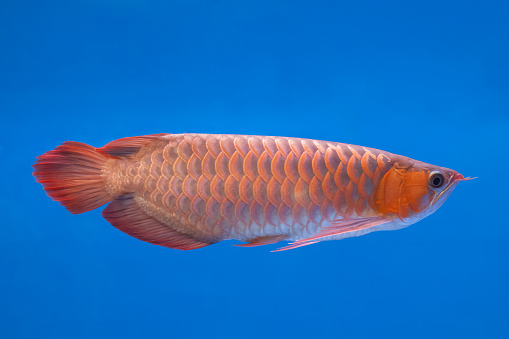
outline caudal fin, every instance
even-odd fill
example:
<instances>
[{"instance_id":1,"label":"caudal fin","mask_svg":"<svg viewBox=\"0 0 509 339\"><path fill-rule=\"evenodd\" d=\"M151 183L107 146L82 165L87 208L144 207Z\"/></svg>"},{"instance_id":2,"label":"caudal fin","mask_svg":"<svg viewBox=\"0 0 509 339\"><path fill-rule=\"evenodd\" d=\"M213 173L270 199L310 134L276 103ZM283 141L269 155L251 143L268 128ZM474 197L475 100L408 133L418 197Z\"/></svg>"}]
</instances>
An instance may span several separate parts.
<instances>
[{"instance_id":1,"label":"caudal fin","mask_svg":"<svg viewBox=\"0 0 509 339\"><path fill-rule=\"evenodd\" d=\"M104 178L102 174L103 170L107 163L108 159L106 156L100 153L93 147L83 143L67 141L54 149L45 153L37 158L36 162L33 166L34 170L33 174L37 182L43 185L45 191L52 199L57 201L73 214L77 214L89 211L99 207L116 198L107 192Z\"/></svg>"}]
</instances>

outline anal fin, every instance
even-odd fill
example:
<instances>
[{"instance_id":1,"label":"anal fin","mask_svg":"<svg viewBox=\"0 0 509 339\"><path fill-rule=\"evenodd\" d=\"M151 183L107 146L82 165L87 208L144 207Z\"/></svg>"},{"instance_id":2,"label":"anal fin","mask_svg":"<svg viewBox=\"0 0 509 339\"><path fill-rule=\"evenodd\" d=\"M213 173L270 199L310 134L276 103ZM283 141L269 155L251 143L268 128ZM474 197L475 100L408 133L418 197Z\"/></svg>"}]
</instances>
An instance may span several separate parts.
<instances>
[{"instance_id":1,"label":"anal fin","mask_svg":"<svg viewBox=\"0 0 509 339\"><path fill-rule=\"evenodd\" d=\"M193 239L191 236L184 234L172 229L168 226L154 218L146 214L136 203L132 195L129 194L120 196L111 202L102 212L103 217L113 226L123 232L137 239L157 245L182 250L191 250L207 246L211 244Z\"/></svg>"},{"instance_id":2,"label":"anal fin","mask_svg":"<svg viewBox=\"0 0 509 339\"><path fill-rule=\"evenodd\" d=\"M272 235L270 236L264 236L255 238L250 240L248 243L244 244L237 244L233 246L242 247L252 247L273 244L286 239L288 237L285 235Z\"/></svg>"}]
</instances>

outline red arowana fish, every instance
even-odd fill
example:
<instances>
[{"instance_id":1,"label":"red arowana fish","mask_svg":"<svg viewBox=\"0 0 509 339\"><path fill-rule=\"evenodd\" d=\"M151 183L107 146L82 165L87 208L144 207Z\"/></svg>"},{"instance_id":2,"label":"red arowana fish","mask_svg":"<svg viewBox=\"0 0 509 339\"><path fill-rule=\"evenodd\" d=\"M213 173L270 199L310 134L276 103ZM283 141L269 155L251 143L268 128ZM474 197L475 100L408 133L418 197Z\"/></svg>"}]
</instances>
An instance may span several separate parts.
<instances>
[{"instance_id":1,"label":"red arowana fish","mask_svg":"<svg viewBox=\"0 0 509 339\"><path fill-rule=\"evenodd\" d=\"M469 180L453 170L435 166L375 149L339 143L295 138L263 136L191 134L158 134L119 139L99 148L76 142L66 142L37 158L33 173L37 181L42 184L48 195L74 214L90 211L110 202L102 213L103 217L115 227L131 236L153 244L184 250L191 250L229 239L237 239L248 243L237 246L251 247L285 241L294 241L280 250L291 249L327 240L332 240L361 235L374 231L399 229L414 223L431 214L441 206L461 180Z\"/></svg>"}]
</instances>

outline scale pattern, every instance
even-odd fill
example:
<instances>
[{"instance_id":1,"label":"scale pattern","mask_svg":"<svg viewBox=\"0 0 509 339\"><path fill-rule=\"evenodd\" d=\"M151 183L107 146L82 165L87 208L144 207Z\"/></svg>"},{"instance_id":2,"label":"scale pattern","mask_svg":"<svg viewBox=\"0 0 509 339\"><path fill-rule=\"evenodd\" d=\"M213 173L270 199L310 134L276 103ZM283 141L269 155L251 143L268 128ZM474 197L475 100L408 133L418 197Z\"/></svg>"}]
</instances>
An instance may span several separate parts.
<instances>
[{"instance_id":1,"label":"scale pattern","mask_svg":"<svg viewBox=\"0 0 509 339\"><path fill-rule=\"evenodd\" d=\"M168 134L151 141L141 149L133 159L120 160L110 178L110 186L116 190L133 193L146 212L179 231L197 238L218 241L225 239L247 240L266 235L287 235L289 241L312 235L335 220L347 217L365 217L379 215L375 205L375 193L381 178L391 167L391 154L380 150L346 144L297 138L232 135L182 134L172 135Z\"/></svg>"}]
</instances>

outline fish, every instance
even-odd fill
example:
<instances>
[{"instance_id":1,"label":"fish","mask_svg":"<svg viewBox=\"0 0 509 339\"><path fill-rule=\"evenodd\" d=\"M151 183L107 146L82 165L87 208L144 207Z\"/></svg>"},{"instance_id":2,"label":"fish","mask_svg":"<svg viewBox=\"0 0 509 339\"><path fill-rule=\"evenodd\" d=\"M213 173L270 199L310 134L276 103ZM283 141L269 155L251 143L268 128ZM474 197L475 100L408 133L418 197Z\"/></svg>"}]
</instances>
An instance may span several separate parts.
<instances>
[{"instance_id":1,"label":"fish","mask_svg":"<svg viewBox=\"0 0 509 339\"><path fill-rule=\"evenodd\" d=\"M213 134L167 134L163 133L118 139L98 148L79 142L67 141L38 157L33 167L33 175L49 196L74 214L84 213L108 204L101 214L112 226L133 237L152 244L180 250L193 250L226 240L240 240L239 247L254 247L278 243L284 241L289 243L275 251L289 250L321 242L363 235L375 231L400 229L415 223L436 211L447 199L460 181L470 180L452 169L436 166L377 149L342 143L289 137Z\"/></svg>"}]
</instances>

